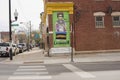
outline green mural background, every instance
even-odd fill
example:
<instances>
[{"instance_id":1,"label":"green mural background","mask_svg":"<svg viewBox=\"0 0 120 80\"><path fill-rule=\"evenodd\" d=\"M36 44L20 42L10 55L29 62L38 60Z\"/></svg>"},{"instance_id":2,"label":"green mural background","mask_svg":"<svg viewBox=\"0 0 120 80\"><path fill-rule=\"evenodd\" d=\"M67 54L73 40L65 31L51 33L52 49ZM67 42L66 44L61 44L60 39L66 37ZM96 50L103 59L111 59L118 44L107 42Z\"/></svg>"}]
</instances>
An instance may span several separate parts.
<instances>
[{"instance_id":1,"label":"green mural background","mask_svg":"<svg viewBox=\"0 0 120 80\"><path fill-rule=\"evenodd\" d=\"M56 23L58 20L58 16L57 18L58 13L61 13L59 12L53 12L52 16L53 20L53 43L54 47L70 47L70 26L69 22L70 24L69 19L69 12L65 11L67 12L62 12L64 16L62 17L65 19L63 19L65 22L66 26L64 27L66 27L66 31L64 33L63 31L61 35L61 33L59 34L60 33L56 31L57 27L56 29ZM62 38L59 37L62 36Z\"/></svg>"}]
</instances>

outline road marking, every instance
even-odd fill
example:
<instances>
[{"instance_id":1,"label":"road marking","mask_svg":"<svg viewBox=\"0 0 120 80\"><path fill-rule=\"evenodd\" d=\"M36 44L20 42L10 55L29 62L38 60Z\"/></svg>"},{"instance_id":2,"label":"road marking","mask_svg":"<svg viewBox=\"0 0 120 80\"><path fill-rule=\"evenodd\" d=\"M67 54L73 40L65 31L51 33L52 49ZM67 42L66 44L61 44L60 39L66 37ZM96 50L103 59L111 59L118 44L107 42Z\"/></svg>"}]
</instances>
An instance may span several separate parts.
<instances>
[{"instance_id":1,"label":"road marking","mask_svg":"<svg viewBox=\"0 0 120 80\"><path fill-rule=\"evenodd\" d=\"M47 69L18 69L15 71L42 71Z\"/></svg>"},{"instance_id":2,"label":"road marking","mask_svg":"<svg viewBox=\"0 0 120 80\"><path fill-rule=\"evenodd\" d=\"M48 74L48 72L15 72L14 75L39 75L44 74Z\"/></svg>"},{"instance_id":3,"label":"road marking","mask_svg":"<svg viewBox=\"0 0 120 80\"><path fill-rule=\"evenodd\" d=\"M13 76L9 77L9 80L26 80L24 79L31 80L36 80L43 79L41 80L46 79L52 79L52 77L50 76L27 76L23 75L25 76Z\"/></svg>"},{"instance_id":4,"label":"road marking","mask_svg":"<svg viewBox=\"0 0 120 80\"><path fill-rule=\"evenodd\" d=\"M73 72L82 78L95 78L95 76L91 74L80 69L70 64L63 64L64 67L65 65L65 67Z\"/></svg>"},{"instance_id":5,"label":"road marking","mask_svg":"<svg viewBox=\"0 0 120 80\"><path fill-rule=\"evenodd\" d=\"M19 68L45 68L45 66L19 66Z\"/></svg>"},{"instance_id":6,"label":"road marking","mask_svg":"<svg viewBox=\"0 0 120 80\"><path fill-rule=\"evenodd\" d=\"M19 66L17 70L13 73L14 74L7 79L10 80L48 80L52 79L52 76L48 75L48 72L45 70L47 70L45 66L34 66L30 65L32 66Z\"/></svg>"}]
</instances>

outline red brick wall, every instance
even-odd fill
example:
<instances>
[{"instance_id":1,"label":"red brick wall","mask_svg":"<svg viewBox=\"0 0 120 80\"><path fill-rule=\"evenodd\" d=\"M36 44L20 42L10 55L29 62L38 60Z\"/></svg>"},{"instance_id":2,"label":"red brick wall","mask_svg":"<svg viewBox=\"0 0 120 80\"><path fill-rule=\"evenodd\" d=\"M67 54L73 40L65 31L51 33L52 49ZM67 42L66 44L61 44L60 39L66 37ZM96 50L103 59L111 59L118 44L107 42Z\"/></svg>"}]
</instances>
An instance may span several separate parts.
<instances>
[{"instance_id":1,"label":"red brick wall","mask_svg":"<svg viewBox=\"0 0 120 80\"><path fill-rule=\"evenodd\" d=\"M9 42L9 32L0 32L1 34L1 38L3 42Z\"/></svg>"},{"instance_id":2,"label":"red brick wall","mask_svg":"<svg viewBox=\"0 0 120 80\"><path fill-rule=\"evenodd\" d=\"M120 2L113 2L109 0L102 1L100 2L99 0L99 2L92 0L81 0L81 2L78 0L74 0L76 5L78 10L79 9L81 13L81 15L79 21L78 20L75 26L75 46L77 51L82 50L80 51L85 50L98 50L115 49L120 49L120 37L119 39L120 35L119 37L115 37L114 31L119 31L120 33L120 28L113 28L112 23L112 18L110 14L107 14L106 11L107 11L107 7L111 6L114 11L120 11ZM101 11L106 13L106 15L105 16L105 28L95 28L95 17L93 15L94 11L95 12L99 11L97 12ZM78 3L77 1L78 1L80 2Z\"/></svg>"},{"instance_id":3,"label":"red brick wall","mask_svg":"<svg viewBox=\"0 0 120 80\"><path fill-rule=\"evenodd\" d=\"M88 0L49 0L47 1L53 2L57 1L64 2L74 1L76 9L76 11L78 10L80 11L80 15L79 20L78 19L76 23L75 21L75 38L74 36L75 44L75 49L76 51L93 50L103 50L116 49L120 49L120 36L118 36L114 33L116 32L120 32L120 28L113 28L112 23L112 18L110 14L108 14L105 12L107 11L107 7L111 6L114 12L115 11L120 11L120 1L116 1L106 0L102 1ZM105 28L95 28L95 17L93 15L94 12L101 12L101 11L106 13L104 19ZM49 26L51 31L52 29L51 16L49 16L49 21L50 25ZM50 41L52 41L52 38L50 38ZM70 18L72 18L71 16ZM71 22L72 24L72 21ZM51 43L52 45L52 42Z\"/></svg>"}]
</instances>

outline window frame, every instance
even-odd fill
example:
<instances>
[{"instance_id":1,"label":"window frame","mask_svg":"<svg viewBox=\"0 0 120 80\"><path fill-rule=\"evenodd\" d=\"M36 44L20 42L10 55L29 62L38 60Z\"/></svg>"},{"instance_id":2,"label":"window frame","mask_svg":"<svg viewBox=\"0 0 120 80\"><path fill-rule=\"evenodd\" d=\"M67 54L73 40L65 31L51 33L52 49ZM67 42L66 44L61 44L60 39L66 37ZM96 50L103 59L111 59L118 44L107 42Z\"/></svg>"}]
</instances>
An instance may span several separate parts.
<instances>
[{"instance_id":1,"label":"window frame","mask_svg":"<svg viewBox=\"0 0 120 80\"><path fill-rule=\"evenodd\" d=\"M104 19L105 13L103 12L96 12L93 14L95 18L95 28L105 28ZM97 25L96 17L102 17L102 20L100 23L101 25L101 22L102 22L102 26L100 25ZM99 24L99 21L98 23Z\"/></svg>"},{"instance_id":2,"label":"window frame","mask_svg":"<svg viewBox=\"0 0 120 80\"><path fill-rule=\"evenodd\" d=\"M112 16L112 23L113 27L120 27L120 20L120 16ZM114 22L114 17L119 17L119 21L115 21ZM114 25L114 23L116 23L117 22L119 25Z\"/></svg>"},{"instance_id":3,"label":"window frame","mask_svg":"<svg viewBox=\"0 0 120 80\"><path fill-rule=\"evenodd\" d=\"M95 16L95 27L98 28L105 28L104 25L104 16ZM97 17L102 17L102 21L97 21ZM102 25L101 26L101 24L102 24Z\"/></svg>"},{"instance_id":4,"label":"window frame","mask_svg":"<svg viewBox=\"0 0 120 80\"><path fill-rule=\"evenodd\" d=\"M112 26L115 28L120 28L120 16L120 12L113 12L111 13L112 19ZM119 18L118 25L119 23L118 27L117 25L114 25L114 18L112 17L116 17L117 15Z\"/></svg>"}]
</instances>

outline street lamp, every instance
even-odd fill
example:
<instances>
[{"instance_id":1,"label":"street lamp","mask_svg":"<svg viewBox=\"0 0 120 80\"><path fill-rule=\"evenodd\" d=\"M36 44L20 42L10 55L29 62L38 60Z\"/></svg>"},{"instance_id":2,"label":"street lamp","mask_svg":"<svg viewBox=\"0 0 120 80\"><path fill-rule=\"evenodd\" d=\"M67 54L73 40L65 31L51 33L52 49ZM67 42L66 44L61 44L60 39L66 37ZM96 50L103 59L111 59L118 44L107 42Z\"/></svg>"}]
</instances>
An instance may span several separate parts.
<instances>
[{"instance_id":1,"label":"street lamp","mask_svg":"<svg viewBox=\"0 0 120 80\"><path fill-rule=\"evenodd\" d=\"M18 13L16 9L15 8L15 13L14 14L15 20L13 21L11 21L11 0L9 0L9 35L10 47L10 53L9 51L10 60L14 59L13 58L12 51L12 34L11 23L17 21L18 17Z\"/></svg>"},{"instance_id":2,"label":"street lamp","mask_svg":"<svg viewBox=\"0 0 120 80\"><path fill-rule=\"evenodd\" d=\"M14 13L15 21L17 21L18 17L18 13L16 8Z\"/></svg>"}]
</instances>

